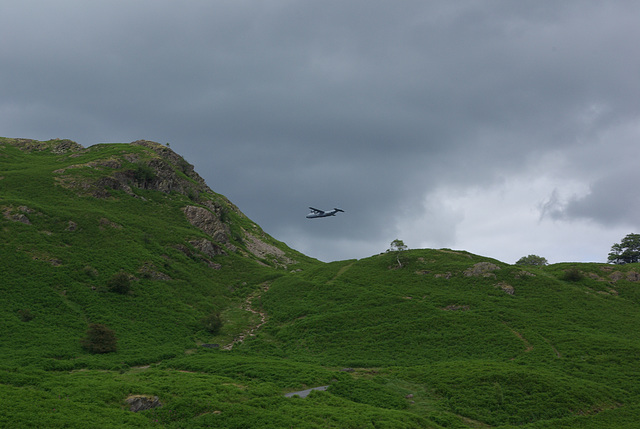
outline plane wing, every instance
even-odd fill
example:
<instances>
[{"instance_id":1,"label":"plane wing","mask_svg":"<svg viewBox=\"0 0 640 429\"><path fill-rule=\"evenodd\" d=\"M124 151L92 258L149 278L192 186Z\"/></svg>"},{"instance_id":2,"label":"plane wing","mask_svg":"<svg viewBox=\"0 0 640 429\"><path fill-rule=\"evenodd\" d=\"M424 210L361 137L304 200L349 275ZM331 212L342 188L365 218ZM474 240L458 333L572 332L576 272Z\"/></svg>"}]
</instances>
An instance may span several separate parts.
<instances>
[{"instance_id":1,"label":"plane wing","mask_svg":"<svg viewBox=\"0 0 640 429\"><path fill-rule=\"evenodd\" d=\"M312 207L308 207L313 211L315 211L313 212L320 214L325 212L322 210L317 209Z\"/></svg>"}]
</instances>

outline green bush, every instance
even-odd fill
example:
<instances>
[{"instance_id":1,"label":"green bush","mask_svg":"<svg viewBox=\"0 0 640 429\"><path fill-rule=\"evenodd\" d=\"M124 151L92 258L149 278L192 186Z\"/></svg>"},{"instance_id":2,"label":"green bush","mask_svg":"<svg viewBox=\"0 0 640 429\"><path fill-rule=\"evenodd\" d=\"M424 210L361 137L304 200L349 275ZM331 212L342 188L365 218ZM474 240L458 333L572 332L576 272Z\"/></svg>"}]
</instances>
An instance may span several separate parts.
<instances>
[{"instance_id":1,"label":"green bush","mask_svg":"<svg viewBox=\"0 0 640 429\"><path fill-rule=\"evenodd\" d=\"M117 340L114 331L102 324L91 324L87 330L85 338L80 341L83 348L91 353L96 354L115 352L117 349Z\"/></svg>"},{"instance_id":2,"label":"green bush","mask_svg":"<svg viewBox=\"0 0 640 429\"><path fill-rule=\"evenodd\" d=\"M96 269L90 266L85 266L82 271L87 276L93 279L95 279L98 275L98 273Z\"/></svg>"},{"instance_id":3,"label":"green bush","mask_svg":"<svg viewBox=\"0 0 640 429\"><path fill-rule=\"evenodd\" d=\"M544 266L548 265L548 262L546 258L536 255L530 254L532 255L524 256L518 260L515 264L518 265L525 265Z\"/></svg>"},{"instance_id":4,"label":"green bush","mask_svg":"<svg viewBox=\"0 0 640 429\"><path fill-rule=\"evenodd\" d=\"M136 166L134 173L135 178L137 183L144 185L145 184L152 181L156 177L156 173L153 168L140 161Z\"/></svg>"},{"instance_id":5,"label":"green bush","mask_svg":"<svg viewBox=\"0 0 640 429\"><path fill-rule=\"evenodd\" d=\"M562 276L562 280L574 282L578 282L584 278L584 276L579 270L575 268L571 268L571 269L566 270Z\"/></svg>"},{"instance_id":6,"label":"green bush","mask_svg":"<svg viewBox=\"0 0 640 429\"><path fill-rule=\"evenodd\" d=\"M213 313L201 319L201 323L205 330L214 335L218 334L223 325L223 322L220 313Z\"/></svg>"},{"instance_id":7,"label":"green bush","mask_svg":"<svg viewBox=\"0 0 640 429\"><path fill-rule=\"evenodd\" d=\"M29 309L22 309L18 311L18 315L19 317L22 322L27 322L31 321L35 317L31 312Z\"/></svg>"},{"instance_id":8,"label":"green bush","mask_svg":"<svg viewBox=\"0 0 640 429\"><path fill-rule=\"evenodd\" d=\"M129 276L130 275L123 271L119 271L119 272L113 275L111 279L107 282L107 286L110 291L123 295L128 293L131 289L131 281Z\"/></svg>"}]
</instances>

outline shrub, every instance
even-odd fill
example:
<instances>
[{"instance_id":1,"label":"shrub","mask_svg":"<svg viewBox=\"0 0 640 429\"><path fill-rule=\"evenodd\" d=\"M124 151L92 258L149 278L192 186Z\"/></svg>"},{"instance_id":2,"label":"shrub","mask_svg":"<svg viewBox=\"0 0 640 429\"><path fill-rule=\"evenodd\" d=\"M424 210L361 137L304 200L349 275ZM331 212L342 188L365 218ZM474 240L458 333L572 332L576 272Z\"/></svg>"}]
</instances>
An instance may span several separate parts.
<instances>
[{"instance_id":1,"label":"shrub","mask_svg":"<svg viewBox=\"0 0 640 429\"><path fill-rule=\"evenodd\" d=\"M223 325L223 322L220 313L211 313L210 315L205 317L201 319L201 323L205 330L214 335L218 334Z\"/></svg>"},{"instance_id":2,"label":"shrub","mask_svg":"<svg viewBox=\"0 0 640 429\"><path fill-rule=\"evenodd\" d=\"M95 279L98 275L98 271L94 268L90 266L85 266L82 271L83 271L84 274L91 278Z\"/></svg>"},{"instance_id":3,"label":"shrub","mask_svg":"<svg viewBox=\"0 0 640 429\"><path fill-rule=\"evenodd\" d=\"M136 180L136 182L143 185L148 183L152 181L156 177L156 173L154 169L150 166L142 162L136 164L136 168L134 172L134 176Z\"/></svg>"},{"instance_id":4,"label":"shrub","mask_svg":"<svg viewBox=\"0 0 640 429\"><path fill-rule=\"evenodd\" d=\"M91 324L86 332L86 336L81 341L81 346L86 350L91 353L97 354L115 352L117 348L117 340L114 331L102 324Z\"/></svg>"},{"instance_id":5,"label":"shrub","mask_svg":"<svg viewBox=\"0 0 640 429\"><path fill-rule=\"evenodd\" d=\"M191 188L188 188L186 192L187 192L187 196L191 201L198 202L199 200L199 193L198 191Z\"/></svg>"},{"instance_id":6,"label":"shrub","mask_svg":"<svg viewBox=\"0 0 640 429\"><path fill-rule=\"evenodd\" d=\"M568 281L575 282L582 280L584 276L583 275L577 268L572 268L565 271L562 277L562 280Z\"/></svg>"},{"instance_id":7,"label":"shrub","mask_svg":"<svg viewBox=\"0 0 640 429\"><path fill-rule=\"evenodd\" d=\"M22 309L18 311L18 315L19 317L22 322L27 322L31 321L35 317L31 312L29 309Z\"/></svg>"},{"instance_id":8,"label":"shrub","mask_svg":"<svg viewBox=\"0 0 640 429\"><path fill-rule=\"evenodd\" d=\"M131 281L129 276L130 275L123 271L119 271L119 272L113 275L111 279L107 282L107 286L110 291L120 294L126 294L130 291L131 287Z\"/></svg>"},{"instance_id":9,"label":"shrub","mask_svg":"<svg viewBox=\"0 0 640 429\"><path fill-rule=\"evenodd\" d=\"M525 265L544 266L548 265L548 262L546 258L536 255L529 255L521 258L516 262L516 265Z\"/></svg>"}]
</instances>

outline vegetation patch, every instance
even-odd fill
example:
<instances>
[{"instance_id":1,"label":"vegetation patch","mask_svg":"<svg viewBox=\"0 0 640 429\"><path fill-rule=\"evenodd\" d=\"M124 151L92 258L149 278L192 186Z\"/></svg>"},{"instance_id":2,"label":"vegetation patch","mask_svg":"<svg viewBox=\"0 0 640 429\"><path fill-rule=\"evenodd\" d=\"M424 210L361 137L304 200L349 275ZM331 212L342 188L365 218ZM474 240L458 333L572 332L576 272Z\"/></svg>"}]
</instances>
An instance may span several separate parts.
<instances>
[{"instance_id":1,"label":"vegetation patch","mask_svg":"<svg viewBox=\"0 0 640 429\"><path fill-rule=\"evenodd\" d=\"M188 163L165 145L144 141L83 147L63 139L46 142L0 138L2 164L0 234L0 322L0 427L269 427L508 428L636 428L640 413L637 360L640 353L640 269L637 262L605 264L545 263L508 264L460 250L407 249L398 239L389 251L364 259L324 263L308 257L269 236L223 196L211 191ZM314 391L306 398L284 398L286 393L327 385L327 391ZM622 247L613 249L618 262L632 254Z\"/></svg>"}]
</instances>

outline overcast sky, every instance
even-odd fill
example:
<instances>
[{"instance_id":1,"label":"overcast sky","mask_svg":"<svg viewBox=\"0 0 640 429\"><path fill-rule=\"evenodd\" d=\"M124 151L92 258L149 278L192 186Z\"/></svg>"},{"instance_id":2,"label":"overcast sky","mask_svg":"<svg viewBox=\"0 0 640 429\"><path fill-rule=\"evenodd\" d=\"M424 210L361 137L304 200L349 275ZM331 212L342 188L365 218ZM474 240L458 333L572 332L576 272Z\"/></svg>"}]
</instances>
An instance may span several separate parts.
<instances>
[{"instance_id":1,"label":"overcast sky","mask_svg":"<svg viewBox=\"0 0 640 429\"><path fill-rule=\"evenodd\" d=\"M376 0L160 1L117 1L24 0L0 2L0 136L40 139L68 138L86 146L104 142L129 142L143 138L167 144L191 163L213 190L226 196L272 236L309 255L327 261L366 257L385 251L393 239L400 238L411 248L448 248L465 250L511 263L528 254L544 255L551 263L569 261L606 261L611 245L630 233L640 233L640 54L640 2L633 0L506 0L380 1ZM308 220L308 206L345 209L337 217Z\"/></svg>"}]
</instances>

